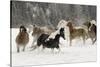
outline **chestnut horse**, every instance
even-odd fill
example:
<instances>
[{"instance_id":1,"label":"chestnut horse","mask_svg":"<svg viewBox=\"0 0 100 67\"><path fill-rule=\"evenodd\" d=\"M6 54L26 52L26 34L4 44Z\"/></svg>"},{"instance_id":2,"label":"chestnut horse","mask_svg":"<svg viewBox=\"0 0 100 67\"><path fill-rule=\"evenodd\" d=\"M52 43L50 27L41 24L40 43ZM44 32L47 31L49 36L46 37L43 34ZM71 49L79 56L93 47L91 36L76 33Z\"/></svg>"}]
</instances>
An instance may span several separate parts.
<instances>
[{"instance_id":1,"label":"chestnut horse","mask_svg":"<svg viewBox=\"0 0 100 67\"><path fill-rule=\"evenodd\" d=\"M85 44L85 40L87 36L87 34L84 28L80 27L81 28L77 28L73 27L72 23L70 22L68 22L67 26L69 27L70 37L69 35L70 42L70 46L72 46L72 40L78 37L79 39L81 37L83 40L83 44Z\"/></svg>"}]
</instances>

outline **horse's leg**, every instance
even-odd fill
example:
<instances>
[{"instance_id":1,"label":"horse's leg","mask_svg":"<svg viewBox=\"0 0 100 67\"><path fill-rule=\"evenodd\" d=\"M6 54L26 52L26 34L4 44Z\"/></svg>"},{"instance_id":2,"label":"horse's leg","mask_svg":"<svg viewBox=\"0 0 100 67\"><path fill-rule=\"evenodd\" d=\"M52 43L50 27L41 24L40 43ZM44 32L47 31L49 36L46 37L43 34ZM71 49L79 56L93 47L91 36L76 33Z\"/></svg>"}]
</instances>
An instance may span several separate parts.
<instances>
[{"instance_id":1,"label":"horse's leg","mask_svg":"<svg viewBox=\"0 0 100 67\"><path fill-rule=\"evenodd\" d=\"M32 47L31 51L34 50L39 47L38 45L42 44L39 42L37 42L37 45L33 45L32 43L32 46L31 49ZM33 42L35 42L34 40Z\"/></svg>"},{"instance_id":2,"label":"horse's leg","mask_svg":"<svg viewBox=\"0 0 100 67\"><path fill-rule=\"evenodd\" d=\"M52 51L51 51L54 55L54 48L51 48Z\"/></svg>"},{"instance_id":3,"label":"horse's leg","mask_svg":"<svg viewBox=\"0 0 100 67\"><path fill-rule=\"evenodd\" d=\"M37 41L37 45L33 45L32 50L35 50L37 47L39 50L39 46L40 47L42 43L39 41Z\"/></svg>"},{"instance_id":4,"label":"horse's leg","mask_svg":"<svg viewBox=\"0 0 100 67\"><path fill-rule=\"evenodd\" d=\"M17 52L19 53L20 52L19 45L17 45Z\"/></svg>"},{"instance_id":5,"label":"horse's leg","mask_svg":"<svg viewBox=\"0 0 100 67\"><path fill-rule=\"evenodd\" d=\"M90 37L92 42L92 46L93 44L93 37Z\"/></svg>"},{"instance_id":6,"label":"horse's leg","mask_svg":"<svg viewBox=\"0 0 100 67\"><path fill-rule=\"evenodd\" d=\"M33 41L30 48L33 48L33 44L35 43L34 39Z\"/></svg>"},{"instance_id":7,"label":"horse's leg","mask_svg":"<svg viewBox=\"0 0 100 67\"><path fill-rule=\"evenodd\" d=\"M58 49L58 53L62 51L61 50L60 48L56 48Z\"/></svg>"},{"instance_id":8,"label":"horse's leg","mask_svg":"<svg viewBox=\"0 0 100 67\"><path fill-rule=\"evenodd\" d=\"M43 45L42 49L42 52L44 52L45 47Z\"/></svg>"},{"instance_id":9,"label":"horse's leg","mask_svg":"<svg viewBox=\"0 0 100 67\"><path fill-rule=\"evenodd\" d=\"M37 40L37 38L35 38L32 43L31 49L32 48L34 47L34 44Z\"/></svg>"},{"instance_id":10,"label":"horse's leg","mask_svg":"<svg viewBox=\"0 0 100 67\"><path fill-rule=\"evenodd\" d=\"M95 43L94 36L93 32L89 32L89 35L92 42L92 45Z\"/></svg>"},{"instance_id":11,"label":"horse's leg","mask_svg":"<svg viewBox=\"0 0 100 67\"><path fill-rule=\"evenodd\" d=\"M85 36L81 37L83 38L83 43L85 46Z\"/></svg>"},{"instance_id":12,"label":"horse's leg","mask_svg":"<svg viewBox=\"0 0 100 67\"><path fill-rule=\"evenodd\" d=\"M23 46L23 51L25 51L25 49L26 45Z\"/></svg>"},{"instance_id":13,"label":"horse's leg","mask_svg":"<svg viewBox=\"0 0 100 67\"><path fill-rule=\"evenodd\" d=\"M96 41L96 37L94 41L93 39L93 45Z\"/></svg>"},{"instance_id":14,"label":"horse's leg","mask_svg":"<svg viewBox=\"0 0 100 67\"><path fill-rule=\"evenodd\" d=\"M33 47L32 47L31 51L36 49L37 48L39 47L36 45Z\"/></svg>"},{"instance_id":15,"label":"horse's leg","mask_svg":"<svg viewBox=\"0 0 100 67\"><path fill-rule=\"evenodd\" d=\"M70 37L70 46L72 46L72 39Z\"/></svg>"}]
</instances>

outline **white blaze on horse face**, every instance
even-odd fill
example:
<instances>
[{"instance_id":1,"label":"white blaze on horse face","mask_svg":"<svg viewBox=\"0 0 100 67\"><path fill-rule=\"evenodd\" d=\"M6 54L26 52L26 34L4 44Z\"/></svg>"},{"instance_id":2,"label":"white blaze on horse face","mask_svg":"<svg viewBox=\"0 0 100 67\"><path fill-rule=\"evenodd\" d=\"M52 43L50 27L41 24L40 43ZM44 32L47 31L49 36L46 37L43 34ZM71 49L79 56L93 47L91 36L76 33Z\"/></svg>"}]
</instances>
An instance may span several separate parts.
<instances>
[{"instance_id":1,"label":"white blaze on horse face","mask_svg":"<svg viewBox=\"0 0 100 67\"><path fill-rule=\"evenodd\" d=\"M97 21L93 20L89 22L92 24L95 24L96 26L96 22Z\"/></svg>"},{"instance_id":2,"label":"white blaze on horse face","mask_svg":"<svg viewBox=\"0 0 100 67\"><path fill-rule=\"evenodd\" d=\"M20 28L21 33L23 30L23 28Z\"/></svg>"}]
</instances>

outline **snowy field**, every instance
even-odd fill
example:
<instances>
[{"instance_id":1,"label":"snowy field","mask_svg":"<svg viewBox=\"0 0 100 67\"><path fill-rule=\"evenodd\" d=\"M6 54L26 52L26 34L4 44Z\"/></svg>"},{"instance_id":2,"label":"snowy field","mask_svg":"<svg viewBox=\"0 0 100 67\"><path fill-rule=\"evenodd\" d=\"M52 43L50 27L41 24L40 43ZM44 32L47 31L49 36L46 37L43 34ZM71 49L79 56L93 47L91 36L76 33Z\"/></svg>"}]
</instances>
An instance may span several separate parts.
<instances>
[{"instance_id":1,"label":"snowy field","mask_svg":"<svg viewBox=\"0 0 100 67\"><path fill-rule=\"evenodd\" d=\"M96 51L96 42L95 45L91 45L91 40L89 39L87 40L85 45L83 45L83 42L79 39L77 39L73 40L72 45L74 46L70 47L69 48L67 41L62 39L61 37L60 41L62 45L61 46L61 52L59 53L58 54L56 48L54 53L51 53L53 52L49 49L45 49L44 51L41 51L41 46L40 48L33 51L30 51L30 47L32 43L33 38L30 33L30 40L26 48L25 52L22 52L22 51L19 53L16 52L17 48L16 50L16 42L15 44L16 35L18 34L19 30L17 29L12 29L12 65L15 66L22 66L27 65L25 66L30 65L38 65L51 64L66 63L72 63L87 62L92 62L96 61L96 54L97 56Z\"/></svg>"}]
</instances>

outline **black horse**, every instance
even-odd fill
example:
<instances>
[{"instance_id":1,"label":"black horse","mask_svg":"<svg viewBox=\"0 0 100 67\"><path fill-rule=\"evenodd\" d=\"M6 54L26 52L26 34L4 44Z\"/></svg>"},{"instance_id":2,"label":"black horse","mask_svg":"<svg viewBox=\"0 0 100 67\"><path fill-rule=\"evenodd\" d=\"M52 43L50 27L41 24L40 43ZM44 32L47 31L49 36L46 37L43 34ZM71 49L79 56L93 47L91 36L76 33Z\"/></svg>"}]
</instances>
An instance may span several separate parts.
<instances>
[{"instance_id":1,"label":"black horse","mask_svg":"<svg viewBox=\"0 0 100 67\"><path fill-rule=\"evenodd\" d=\"M65 40L64 33L64 28L62 28L59 30L59 34L58 32L53 40L53 38L49 38L49 40L46 39L50 36L47 34L40 34L42 35L38 38L37 43L37 45L33 47L35 48L33 49L37 49L36 48L41 46L42 45L44 50L46 48L51 48L53 51L54 49L55 48L60 50L59 45L59 41L60 37L63 37Z\"/></svg>"}]
</instances>

